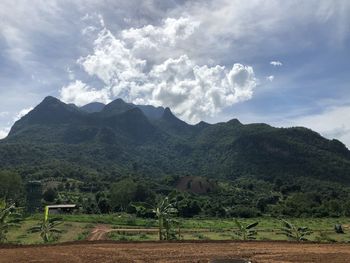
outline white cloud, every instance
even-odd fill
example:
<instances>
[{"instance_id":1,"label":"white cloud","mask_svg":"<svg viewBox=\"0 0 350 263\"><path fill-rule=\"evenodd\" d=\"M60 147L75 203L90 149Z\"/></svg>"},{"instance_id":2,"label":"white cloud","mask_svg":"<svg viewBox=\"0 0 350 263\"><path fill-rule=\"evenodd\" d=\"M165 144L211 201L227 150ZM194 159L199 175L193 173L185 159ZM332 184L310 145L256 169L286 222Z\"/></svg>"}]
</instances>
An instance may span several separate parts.
<instances>
[{"instance_id":1,"label":"white cloud","mask_svg":"<svg viewBox=\"0 0 350 263\"><path fill-rule=\"evenodd\" d=\"M121 31L121 39L123 40L127 47L130 47L132 51L136 56L150 61L158 58L163 59L171 57L175 54L177 56L177 48L182 42L190 37L198 27L201 24L189 17L181 17L177 19L171 18L166 18L161 26L148 25L140 28L132 28Z\"/></svg>"},{"instance_id":2,"label":"white cloud","mask_svg":"<svg viewBox=\"0 0 350 263\"><path fill-rule=\"evenodd\" d=\"M33 56L35 51L33 43L35 40L31 39L31 33L36 32L43 32L47 30L52 34L58 29L52 23L56 18L56 16L59 12L58 3L55 1L50 1L50 3L41 0L37 0L32 4L28 4L26 1L22 2L16 2L8 0L1 1L0 15L2 22L0 25L0 36L6 41L2 51L12 60L23 66L27 63L32 63Z\"/></svg>"},{"instance_id":3,"label":"white cloud","mask_svg":"<svg viewBox=\"0 0 350 263\"><path fill-rule=\"evenodd\" d=\"M188 121L194 123L208 116L212 116L217 113L223 108L238 102L251 99L256 83L253 70L251 67L244 66L240 64L234 64L230 71L223 66L208 67L207 65L202 66L198 66L185 55L177 59L168 59L162 64L154 66L150 74L151 81L147 85L152 87L151 89L152 93L147 96L144 102L157 105L169 106L177 114Z\"/></svg>"},{"instance_id":4,"label":"white cloud","mask_svg":"<svg viewBox=\"0 0 350 263\"><path fill-rule=\"evenodd\" d=\"M336 138L340 140L350 148L350 125L349 121L350 111L350 106L337 106L335 107L328 107L321 113L304 116L288 120L283 123L283 126L304 126L312 129L318 132L324 136L330 139Z\"/></svg>"},{"instance_id":5,"label":"white cloud","mask_svg":"<svg viewBox=\"0 0 350 263\"><path fill-rule=\"evenodd\" d=\"M33 107L29 107L29 108L22 109L21 111L17 113L18 114L14 117L14 121L16 121L20 119L27 114L32 110L33 110Z\"/></svg>"},{"instance_id":6,"label":"white cloud","mask_svg":"<svg viewBox=\"0 0 350 263\"><path fill-rule=\"evenodd\" d=\"M277 61L271 61L270 64L271 65L276 67L284 65L281 63L283 62Z\"/></svg>"},{"instance_id":7,"label":"white cloud","mask_svg":"<svg viewBox=\"0 0 350 263\"><path fill-rule=\"evenodd\" d=\"M131 50L126 47L124 42L116 38L110 31L103 29L100 33L95 41L94 53L78 60L78 63L82 65L86 72L91 75L95 75L103 81L108 86L112 86L121 85L127 81L130 82L139 82L144 78L143 69L146 65L146 61L137 58L132 54Z\"/></svg>"},{"instance_id":8,"label":"white cloud","mask_svg":"<svg viewBox=\"0 0 350 263\"><path fill-rule=\"evenodd\" d=\"M317 0L301 1L303 0L287 1L272 0L268 1L258 0L251 1L231 0L216 0L214 1L191 1L186 6L186 13L189 14L201 23L200 33L197 37L198 46L193 46L191 57L198 57L209 54L217 59L225 60L228 52L237 59L254 58L262 54L266 57L296 54L300 55L300 50L311 50L318 49L322 44L330 48L336 48L340 46L344 46L349 38L350 29L346 26L349 22L350 1L344 0L335 1Z\"/></svg>"},{"instance_id":9,"label":"white cloud","mask_svg":"<svg viewBox=\"0 0 350 263\"><path fill-rule=\"evenodd\" d=\"M178 115L188 121L194 123L208 116L212 116L226 107L238 102L250 99L257 84L253 68L236 63L229 69L224 66L216 65L217 66L200 65L184 53L178 55L179 51L184 52L178 45L193 34L199 23L190 18L182 18L176 19L168 18L159 26L148 25L137 29L133 28L122 31L119 38L114 35L106 28L101 31L94 43L93 53L85 57L80 58L78 62L89 75L98 77L105 85L104 89L94 90L79 81L61 89L61 96L63 100L80 104L88 98L89 102L95 97L104 100L111 98L120 97L135 103L139 103L168 106ZM174 50L175 56L169 56L168 50ZM86 96L91 90L95 95ZM156 54L152 59L148 56Z\"/></svg>"},{"instance_id":10,"label":"white cloud","mask_svg":"<svg viewBox=\"0 0 350 263\"><path fill-rule=\"evenodd\" d=\"M2 139L6 138L10 130L10 128L0 128L0 139Z\"/></svg>"},{"instance_id":11,"label":"white cloud","mask_svg":"<svg viewBox=\"0 0 350 263\"><path fill-rule=\"evenodd\" d=\"M4 112L0 112L0 117L5 117L9 115L9 112L5 111Z\"/></svg>"},{"instance_id":12,"label":"white cloud","mask_svg":"<svg viewBox=\"0 0 350 263\"><path fill-rule=\"evenodd\" d=\"M67 71L69 80L71 80L71 81L75 79L75 75L73 71L68 67L67 66Z\"/></svg>"},{"instance_id":13,"label":"white cloud","mask_svg":"<svg viewBox=\"0 0 350 263\"><path fill-rule=\"evenodd\" d=\"M60 95L62 100L67 103L73 103L79 106L82 106L91 102L102 102L104 103L109 102L109 91L106 89L101 90L97 90L78 80L76 81L71 83L67 86L63 87L60 91Z\"/></svg>"},{"instance_id":14,"label":"white cloud","mask_svg":"<svg viewBox=\"0 0 350 263\"><path fill-rule=\"evenodd\" d=\"M125 41L127 43L131 43L134 49L141 48L158 48L161 46L167 45L174 46L179 40L183 40L187 38L193 34L195 28L199 26L199 22L195 21L188 17L181 17L177 19L173 18L169 18L165 19L163 24L159 26L148 25L140 28L132 28L121 31L121 36Z\"/></svg>"},{"instance_id":15,"label":"white cloud","mask_svg":"<svg viewBox=\"0 0 350 263\"><path fill-rule=\"evenodd\" d=\"M271 82L273 81L275 77L273 76L275 75L269 75L271 76L267 76L266 79L267 80Z\"/></svg>"}]
</instances>

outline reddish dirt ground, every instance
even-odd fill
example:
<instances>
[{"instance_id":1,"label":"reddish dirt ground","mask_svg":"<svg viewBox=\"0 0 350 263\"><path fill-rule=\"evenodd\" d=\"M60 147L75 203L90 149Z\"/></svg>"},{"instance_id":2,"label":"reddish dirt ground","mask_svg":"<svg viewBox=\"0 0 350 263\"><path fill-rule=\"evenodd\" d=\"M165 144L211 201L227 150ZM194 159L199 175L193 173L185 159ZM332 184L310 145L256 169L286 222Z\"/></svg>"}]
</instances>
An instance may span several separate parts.
<instances>
[{"instance_id":1,"label":"reddish dirt ground","mask_svg":"<svg viewBox=\"0 0 350 263\"><path fill-rule=\"evenodd\" d=\"M227 263L234 262L233 259L245 259L252 262L271 263L283 263L296 262L300 263L311 262L330 263L350 262L350 245L344 244L325 244L277 242L182 242L170 243L164 242L160 243L154 242L125 243L117 242L98 241L90 242L86 241L84 242L70 243L48 246L10 246L0 248L0 263L17 262L57 262L61 263L80 262L119 262L123 263L136 262L140 263L149 262L167 262L171 263L188 262L204 263L205 262L223 262Z\"/></svg>"},{"instance_id":2,"label":"reddish dirt ground","mask_svg":"<svg viewBox=\"0 0 350 263\"><path fill-rule=\"evenodd\" d=\"M110 232L111 228L105 225L97 225L91 232L87 239L87 240L92 241L99 240L103 240L107 239L107 234Z\"/></svg>"},{"instance_id":3,"label":"reddish dirt ground","mask_svg":"<svg viewBox=\"0 0 350 263\"><path fill-rule=\"evenodd\" d=\"M118 232L137 233L158 233L158 229L154 228L142 229L144 228L120 228L114 229L107 225L99 224L101 225L97 225L94 229L93 228L90 234L87 238L87 240L92 241L103 240L107 240L107 234L111 232Z\"/></svg>"}]
</instances>

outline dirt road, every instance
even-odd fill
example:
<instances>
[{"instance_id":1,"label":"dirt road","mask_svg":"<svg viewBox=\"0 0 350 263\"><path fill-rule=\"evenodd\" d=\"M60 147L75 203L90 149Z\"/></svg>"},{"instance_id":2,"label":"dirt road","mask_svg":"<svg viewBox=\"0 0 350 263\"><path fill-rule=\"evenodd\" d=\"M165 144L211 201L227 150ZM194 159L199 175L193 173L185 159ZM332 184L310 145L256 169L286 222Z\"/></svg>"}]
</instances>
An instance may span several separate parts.
<instances>
[{"instance_id":1,"label":"dirt road","mask_svg":"<svg viewBox=\"0 0 350 263\"><path fill-rule=\"evenodd\" d=\"M111 230L111 228L106 225L97 225L91 232L89 236L88 235L87 240L91 241L100 240L105 240L107 239L107 235Z\"/></svg>"},{"instance_id":2,"label":"dirt road","mask_svg":"<svg viewBox=\"0 0 350 263\"><path fill-rule=\"evenodd\" d=\"M252 262L265 263L285 263L289 262L300 263L310 262L331 263L346 263L350 262L350 245L346 244L319 244L305 243L301 244L284 242L194 242L160 243L154 242L132 243L122 243L101 241L90 242L86 241L77 243L56 245L52 246L40 246L6 247L0 248L0 263L17 262L56 262L60 263L81 262L119 262L123 263L134 262L140 263L161 262L177 263L182 262L195 262L199 263L210 262L221 262L214 260L223 259L232 259L224 262L230 263L234 259L245 259Z\"/></svg>"},{"instance_id":3,"label":"dirt road","mask_svg":"<svg viewBox=\"0 0 350 263\"><path fill-rule=\"evenodd\" d=\"M87 240L92 241L103 240L107 240L108 238L108 233L113 232L133 233L158 233L158 229L154 228L150 228L146 229L142 228L115 228L117 229L112 228L108 225L104 225L100 224L100 225L95 226L92 230L90 234L87 238Z\"/></svg>"}]
</instances>

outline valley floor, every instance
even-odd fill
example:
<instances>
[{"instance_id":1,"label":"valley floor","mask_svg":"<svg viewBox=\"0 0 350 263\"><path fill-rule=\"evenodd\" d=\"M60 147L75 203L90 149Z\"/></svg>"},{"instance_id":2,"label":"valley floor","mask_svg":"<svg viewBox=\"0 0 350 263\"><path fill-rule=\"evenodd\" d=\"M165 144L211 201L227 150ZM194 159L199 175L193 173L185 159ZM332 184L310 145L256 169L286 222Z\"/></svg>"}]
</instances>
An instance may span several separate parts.
<instances>
[{"instance_id":1,"label":"valley floor","mask_svg":"<svg viewBox=\"0 0 350 263\"><path fill-rule=\"evenodd\" d=\"M74 243L65 243L57 245L8 246L0 247L0 263L17 262L56 262L61 263L79 262L83 263L88 262L164 262L207 262L218 263L243 262L245 261L234 261L234 259L247 260L244 262L275 263L300 262L333 262L331 263L349 262L350 254L350 244L327 244L305 243L256 241L252 242L226 242L222 241L218 242L212 241L188 242L125 242L89 241L81 241Z\"/></svg>"}]
</instances>

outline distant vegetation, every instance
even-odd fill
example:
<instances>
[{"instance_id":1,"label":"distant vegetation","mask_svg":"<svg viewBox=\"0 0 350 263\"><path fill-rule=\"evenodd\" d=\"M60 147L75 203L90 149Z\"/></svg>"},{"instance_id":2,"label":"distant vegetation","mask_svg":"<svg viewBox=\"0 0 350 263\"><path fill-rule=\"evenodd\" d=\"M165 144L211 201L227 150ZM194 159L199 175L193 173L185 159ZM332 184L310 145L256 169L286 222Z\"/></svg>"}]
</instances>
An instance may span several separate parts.
<instances>
[{"instance_id":1,"label":"distant vegetation","mask_svg":"<svg viewBox=\"0 0 350 263\"><path fill-rule=\"evenodd\" d=\"M78 205L80 212L90 214L106 214L114 212L122 212L133 213L141 217L150 217L155 216L147 210L136 210L133 204L140 202L155 204L158 197L166 196L172 192L176 202L174 203L178 216L186 218L197 217L224 217L229 218L238 217L251 218L260 216L311 217L337 217L350 216L350 191L348 187L335 183L326 182L308 178L302 178L291 180L268 182L251 177L243 177L233 180L216 180L203 178L203 182L216 186L209 192L198 194L196 188L192 191L191 187L183 189L183 183L179 186L178 182L190 182L192 177L179 177L144 178L134 175L115 178L112 182L102 177L98 182L92 178L87 178L83 180L61 177L50 177L40 183L41 187L30 184L23 188L23 183L19 176L14 176L15 180L9 189L17 189L9 194L2 194L0 198L15 202L18 206L26 207L28 212L35 211L34 206L40 210L46 204L74 203ZM8 193L8 190L4 190L8 177L9 172L0 172L0 184L3 189L3 193Z\"/></svg>"},{"instance_id":2,"label":"distant vegetation","mask_svg":"<svg viewBox=\"0 0 350 263\"><path fill-rule=\"evenodd\" d=\"M25 209L25 216L41 211L44 205L51 204L73 203L78 205L78 214L105 215L116 213L126 213L131 215L129 223L138 218L150 223L159 216L146 207L135 206L141 203L154 207L167 196L172 195L172 207L176 213L176 218L188 220L192 218L218 218L222 219L270 217L275 218L341 218L350 216L350 151L338 140L328 140L313 131L303 128L278 129L264 124L243 125L237 120L212 125L202 122L196 125L190 125L176 118L169 109L133 105L117 100L106 106L97 104L82 108L65 104L54 98L49 97L15 124L8 138L0 142L0 199ZM161 221L164 227L169 223L176 225L176 219ZM171 233L161 233L162 237ZM242 230L249 225L242 225Z\"/></svg>"}]
</instances>

